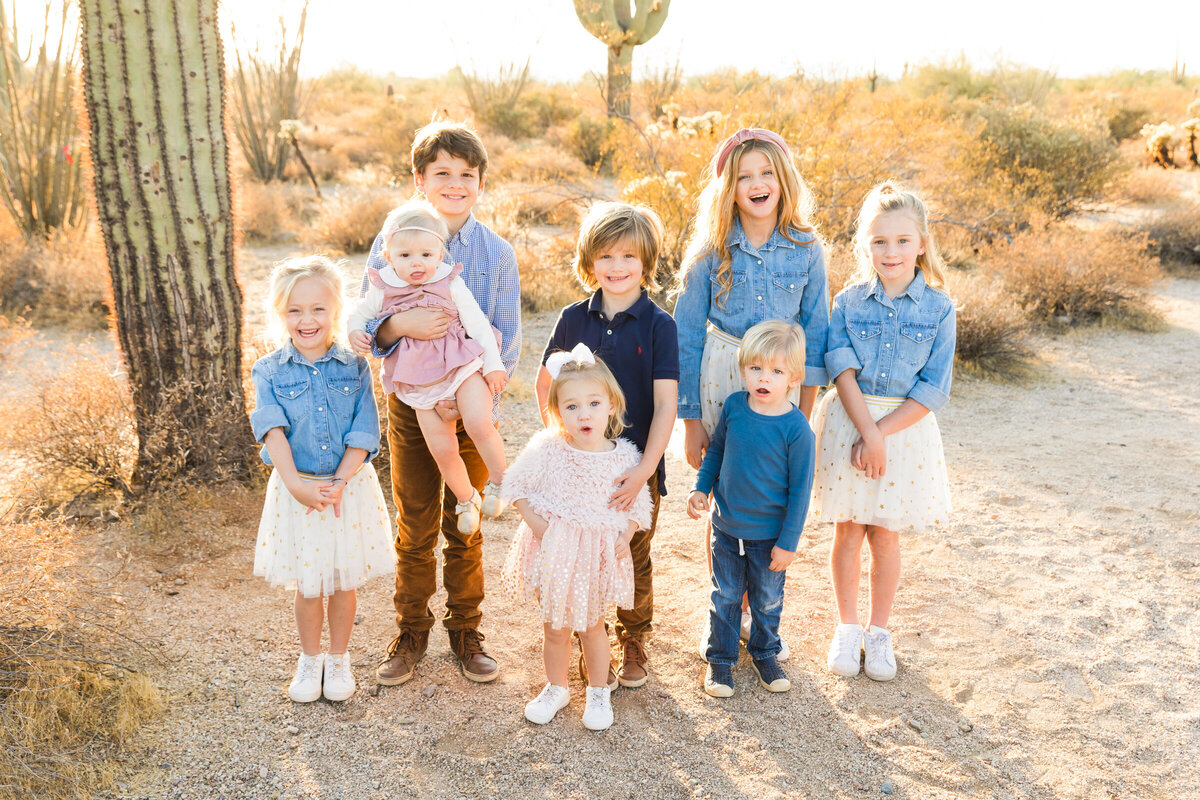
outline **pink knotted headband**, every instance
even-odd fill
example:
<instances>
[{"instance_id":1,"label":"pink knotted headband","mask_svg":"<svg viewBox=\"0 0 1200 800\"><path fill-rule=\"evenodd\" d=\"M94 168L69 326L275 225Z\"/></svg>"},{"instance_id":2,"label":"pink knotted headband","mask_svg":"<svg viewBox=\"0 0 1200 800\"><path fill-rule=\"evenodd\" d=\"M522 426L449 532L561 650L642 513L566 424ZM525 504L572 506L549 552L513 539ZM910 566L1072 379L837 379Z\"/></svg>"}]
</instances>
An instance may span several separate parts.
<instances>
[{"instance_id":1,"label":"pink knotted headband","mask_svg":"<svg viewBox=\"0 0 1200 800\"><path fill-rule=\"evenodd\" d=\"M715 176L720 177L731 154L738 145L753 139L769 142L780 148L786 158L791 158L789 147L782 137L770 130L758 128L743 128L732 135L725 140L714 158L713 169Z\"/></svg>"}]
</instances>

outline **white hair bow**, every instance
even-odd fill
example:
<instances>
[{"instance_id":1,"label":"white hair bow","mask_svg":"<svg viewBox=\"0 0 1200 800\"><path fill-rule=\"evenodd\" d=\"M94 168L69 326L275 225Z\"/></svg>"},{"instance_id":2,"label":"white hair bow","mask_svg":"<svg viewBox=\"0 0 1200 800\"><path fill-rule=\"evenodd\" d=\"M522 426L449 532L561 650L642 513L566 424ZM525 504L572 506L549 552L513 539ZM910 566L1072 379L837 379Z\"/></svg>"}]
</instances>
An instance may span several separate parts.
<instances>
[{"instance_id":1,"label":"white hair bow","mask_svg":"<svg viewBox=\"0 0 1200 800\"><path fill-rule=\"evenodd\" d=\"M552 378L557 379L564 365L569 363L586 364L596 364L592 351L583 343L578 343L570 352L559 351L551 354L548 358L545 365Z\"/></svg>"}]
</instances>

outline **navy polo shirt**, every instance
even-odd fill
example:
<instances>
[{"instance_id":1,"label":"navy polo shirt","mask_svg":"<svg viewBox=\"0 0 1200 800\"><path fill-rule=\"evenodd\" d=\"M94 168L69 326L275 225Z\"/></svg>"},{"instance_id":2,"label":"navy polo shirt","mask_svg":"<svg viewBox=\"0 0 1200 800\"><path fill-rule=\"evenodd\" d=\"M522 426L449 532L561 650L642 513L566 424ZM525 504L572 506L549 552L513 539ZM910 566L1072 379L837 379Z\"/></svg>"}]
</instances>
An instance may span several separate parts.
<instances>
[{"instance_id":1,"label":"navy polo shirt","mask_svg":"<svg viewBox=\"0 0 1200 800\"><path fill-rule=\"evenodd\" d=\"M568 351L581 342L593 351L610 369L625 395L627 410L625 431L620 435L629 439L644 453L654 412L653 380L680 380L676 321L651 300L644 288L640 297L629 309L619 312L611 319L604 313L601 292L597 291L589 298L566 307L561 312L542 357L543 365L553 351ZM666 495L664 459L659 461L658 474L660 494Z\"/></svg>"}]
</instances>

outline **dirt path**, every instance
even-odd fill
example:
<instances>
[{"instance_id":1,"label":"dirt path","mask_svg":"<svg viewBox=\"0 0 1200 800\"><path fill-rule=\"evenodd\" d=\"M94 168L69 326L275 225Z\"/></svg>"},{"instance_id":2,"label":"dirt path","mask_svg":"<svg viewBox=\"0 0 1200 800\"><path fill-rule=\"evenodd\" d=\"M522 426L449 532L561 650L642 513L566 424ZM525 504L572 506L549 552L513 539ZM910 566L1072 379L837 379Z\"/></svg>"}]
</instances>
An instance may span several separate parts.
<instances>
[{"instance_id":1,"label":"dirt path","mask_svg":"<svg viewBox=\"0 0 1200 800\"><path fill-rule=\"evenodd\" d=\"M1200 360L1200 280L1176 280L1162 289L1167 332L1090 331L1041 341L1047 367L1038 382L1022 387L960 379L941 421L957 513L949 530L904 539L905 572L893 617L901 672L892 684L832 678L824 669L825 648L834 620L826 569L832 526L810 528L788 579L784 631L792 647L790 694L768 695L742 661L735 698L718 702L700 693L701 663L695 653L706 581L700 529L681 512L681 499L692 475L676 456L668 463L670 490L655 545L657 624L650 646L652 679L644 688L614 694L616 724L603 735L582 728L579 683L569 707L545 729L525 723L520 708L542 683L538 627L531 609L493 593L484 605L487 642L504 670L494 685L474 686L459 675L440 630L412 683L373 694L372 669L394 631L389 586L379 582L360 593L360 622L350 645L361 690L346 704L293 705L284 694L297 648L288 597L250 576L258 499L251 494L198 501L191 512L211 521L203 536L153 536L111 526L96 538L130 594L143 598L144 630L163 644L168 712L145 733L122 796L160 798L458 798L463 797L840 798L880 796L919 798L1200 798L1194 763L1200 756L1200 604L1196 498L1200 496L1200 407L1184 373ZM513 455L533 428L532 374L551 316L528 323L520 405L509 407L505 435ZM485 565L492 587L517 523L512 513L486 528Z\"/></svg>"}]
</instances>

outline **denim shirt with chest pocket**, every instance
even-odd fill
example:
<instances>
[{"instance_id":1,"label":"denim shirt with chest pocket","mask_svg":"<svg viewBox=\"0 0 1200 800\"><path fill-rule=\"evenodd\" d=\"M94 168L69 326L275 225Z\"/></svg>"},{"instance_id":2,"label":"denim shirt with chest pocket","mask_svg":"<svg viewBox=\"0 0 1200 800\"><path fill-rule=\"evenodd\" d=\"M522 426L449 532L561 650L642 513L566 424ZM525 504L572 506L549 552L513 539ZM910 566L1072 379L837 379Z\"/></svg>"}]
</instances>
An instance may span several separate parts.
<instances>
[{"instance_id":1,"label":"denim shirt with chest pocket","mask_svg":"<svg viewBox=\"0 0 1200 800\"><path fill-rule=\"evenodd\" d=\"M370 369L367 361L340 344L334 344L326 354L314 363L303 357L290 342L280 349L260 358L254 365L251 372L256 392L256 406L250 417L253 433L260 443L271 428L280 427L287 438L297 471L311 475L330 475L335 471L348 447L366 450L368 460L378 453L380 441L380 429ZM267 465L272 463L264 445L259 453Z\"/></svg>"},{"instance_id":2,"label":"denim shirt with chest pocket","mask_svg":"<svg viewBox=\"0 0 1200 800\"><path fill-rule=\"evenodd\" d=\"M912 282L894 298L889 298L877 277L869 282L848 286L835 297L831 311L826 368L832 380L848 369L855 369L857 382L863 394L886 397L912 398L934 412L940 410L949 400L956 336L956 318L953 303L945 293L927 286L923 271L918 269Z\"/></svg>"}]
</instances>

